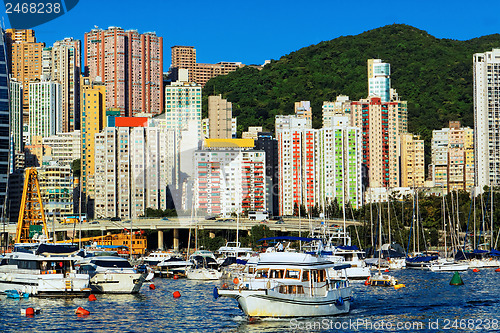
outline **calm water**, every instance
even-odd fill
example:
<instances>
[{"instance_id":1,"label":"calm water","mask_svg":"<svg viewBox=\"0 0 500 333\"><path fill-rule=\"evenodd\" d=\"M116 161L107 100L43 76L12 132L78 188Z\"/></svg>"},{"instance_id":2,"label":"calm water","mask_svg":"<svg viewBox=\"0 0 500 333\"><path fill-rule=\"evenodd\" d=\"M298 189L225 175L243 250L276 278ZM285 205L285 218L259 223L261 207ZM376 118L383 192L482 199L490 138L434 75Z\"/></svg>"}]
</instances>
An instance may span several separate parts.
<instances>
[{"instance_id":1,"label":"calm water","mask_svg":"<svg viewBox=\"0 0 500 333\"><path fill-rule=\"evenodd\" d=\"M213 299L212 290L215 283L182 280L155 279L156 290L151 290L145 284L138 295L97 295L97 302L90 302L86 299L66 299L32 298L25 300L12 300L0 295L0 332L189 332L193 331L228 332L278 332L301 331L362 332L383 331L436 332L459 331L500 331L500 287L500 274L491 269L484 269L477 273L470 271L461 274L465 286L448 286L453 273L441 273L407 270L392 273L407 287L402 289L368 287L361 284L354 284L354 302L348 315L315 319L281 320L265 320L250 324L238 308L235 300L225 298ZM40 307L43 313L31 318L20 316L20 309L29 307ZM86 317L78 317L73 312L79 305L92 313ZM173 299L172 293L177 290L181 292L182 298Z\"/></svg>"}]
</instances>

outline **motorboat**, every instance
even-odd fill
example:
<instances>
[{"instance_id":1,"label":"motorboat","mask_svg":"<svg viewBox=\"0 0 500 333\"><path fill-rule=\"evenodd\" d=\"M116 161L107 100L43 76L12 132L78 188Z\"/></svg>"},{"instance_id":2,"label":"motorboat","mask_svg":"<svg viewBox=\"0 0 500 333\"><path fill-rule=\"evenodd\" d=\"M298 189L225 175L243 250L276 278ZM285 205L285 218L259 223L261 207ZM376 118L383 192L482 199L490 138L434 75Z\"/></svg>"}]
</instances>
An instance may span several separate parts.
<instances>
[{"instance_id":1,"label":"motorboat","mask_svg":"<svg viewBox=\"0 0 500 333\"><path fill-rule=\"evenodd\" d=\"M209 251L205 250L198 250L193 253L189 258L189 259L194 265L186 269L186 278L193 280L217 280L221 278L222 272L218 268L219 266L217 262L213 253Z\"/></svg>"},{"instance_id":2,"label":"motorboat","mask_svg":"<svg viewBox=\"0 0 500 333\"><path fill-rule=\"evenodd\" d=\"M225 262L230 262L236 264L240 264L244 265L248 260L255 252L250 248L242 248L240 242L227 242L224 246L220 247L217 251L219 258L217 258L217 262L221 265ZM234 258L234 260L231 259Z\"/></svg>"},{"instance_id":3,"label":"motorboat","mask_svg":"<svg viewBox=\"0 0 500 333\"><path fill-rule=\"evenodd\" d=\"M366 280L366 284L372 286L387 286L387 287L391 286L395 286L398 284L398 280L393 276L387 274L383 274L381 271L377 272L371 276Z\"/></svg>"},{"instance_id":4,"label":"motorboat","mask_svg":"<svg viewBox=\"0 0 500 333\"><path fill-rule=\"evenodd\" d=\"M453 260L455 259L450 259L440 258L430 264L429 269L430 271L435 272L440 272L461 271L465 271L469 269L469 264L466 262L460 262Z\"/></svg>"},{"instance_id":5,"label":"motorboat","mask_svg":"<svg viewBox=\"0 0 500 333\"><path fill-rule=\"evenodd\" d=\"M192 261L187 261L180 257L172 256L168 259L166 259L158 263L156 273L161 277L172 277L175 275L183 277L186 275L186 269L194 265Z\"/></svg>"},{"instance_id":6,"label":"motorboat","mask_svg":"<svg viewBox=\"0 0 500 333\"><path fill-rule=\"evenodd\" d=\"M85 257L77 262L80 268L80 271L90 275L90 284L93 291L99 293L131 294L138 293L146 278L147 274L139 272L133 268L127 259L120 257L117 253L113 253L109 251L92 251L86 253Z\"/></svg>"},{"instance_id":7,"label":"motorboat","mask_svg":"<svg viewBox=\"0 0 500 333\"><path fill-rule=\"evenodd\" d=\"M64 244L32 243L21 243L15 245L12 252L6 254L0 263L0 291L4 292L8 290L16 290L20 293L36 296L66 296L70 297L79 296L87 296L91 291L89 274L78 272L75 266L75 262L81 258L78 247L72 245Z\"/></svg>"},{"instance_id":8,"label":"motorboat","mask_svg":"<svg viewBox=\"0 0 500 333\"><path fill-rule=\"evenodd\" d=\"M214 297L229 297L237 300L241 309L249 317L301 317L337 315L349 312L352 299L352 289L347 278L330 278L330 269L337 270L347 269L348 265L344 264L339 264L329 261L324 258L305 253L279 252L261 253L253 276L236 278L230 283L224 283L219 287L214 287Z\"/></svg>"}]
</instances>

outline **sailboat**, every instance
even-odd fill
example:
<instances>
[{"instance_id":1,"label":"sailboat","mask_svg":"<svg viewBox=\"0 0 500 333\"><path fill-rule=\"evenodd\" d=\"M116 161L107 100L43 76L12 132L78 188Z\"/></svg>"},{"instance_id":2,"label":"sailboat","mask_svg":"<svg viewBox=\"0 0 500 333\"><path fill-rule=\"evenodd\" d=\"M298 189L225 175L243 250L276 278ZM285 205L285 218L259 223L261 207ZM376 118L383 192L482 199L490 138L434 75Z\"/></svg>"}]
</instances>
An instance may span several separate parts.
<instances>
[{"instance_id":1,"label":"sailboat","mask_svg":"<svg viewBox=\"0 0 500 333\"><path fill-rule=\"evenodd\" d=\"M457 262L452 258L448 258L447 247L446 219L444 193L442 195L443 227L444 235L444 258L440 258L435 261L430 263L429 270L435 272L463 271L467 270L470 266L466 263ZM458 208L458 192L457 194L457 210ZM450 222L450 231L452 231L452 227Z\"/></svg>"},{"instance_id":2,"label":"sailboat","mask_svg":"<svg viewBox=\"0 0 500 333\"><path fill-rule=\"evenodd\" d=\"M399 283L395 277L388 274L382 274L380 265L382 254L382 225L381 212L379 208L379 233L378 231L379 236L380 254L378 260L378 272L377 272L371 276L366 280L365 284L373 286L394 286Z\"/></svg>"}]
</instances>

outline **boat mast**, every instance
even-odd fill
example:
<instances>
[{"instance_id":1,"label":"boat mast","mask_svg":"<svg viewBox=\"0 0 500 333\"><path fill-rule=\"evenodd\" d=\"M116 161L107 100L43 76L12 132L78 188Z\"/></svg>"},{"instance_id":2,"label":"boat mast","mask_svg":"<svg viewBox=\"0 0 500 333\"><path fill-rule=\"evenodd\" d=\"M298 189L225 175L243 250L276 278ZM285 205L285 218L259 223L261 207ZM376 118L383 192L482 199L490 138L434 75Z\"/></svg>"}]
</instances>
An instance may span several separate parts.
<instances>
[{"instance_id":1,"label":"boat mast","mask_svg":"<svg viewBox=\"0 0 500 333\"><path fill-rule=\"evenodd\" d=\"M473 205L473 210L474 214L473 218L474 224L474 237L473 235L474 246L475 248L476 240L476 231L477 233L476 226L476 203L475 188L472 189Z\"/></svg>"},{"instance_id":2,"label":"boat mast","mask_svg":"<svg viewBox=\"0 0 500 333\"><path fill-rule=\"evenodd\" d=\"M370 219L371 237L371 243L372 249L375 249L374 238L373 221L372 204L373 204L372 197L370 199Z\"/></svg>"},{"instance_id":3,"label":"boat mast","mask_svg":"<svg viewBox=\"0 0 500 333\"><path fill-rule=\"evenodd\" d=\"M387 202L388 206L387 210L388 212L388 234L389 244L392 244L391 235L391 231L390 210L390 204L389 195L388 193L388 198Z\"/></svg>"},{"instance_id":4,"label":"boat mast","mask_svg":"<svg viewBox=\"0 0 500 333\"><path fill-rule=\"evenodd\" d=\"M494 234L493 225L493 188L490 183L490 192L491 190L490 199L490 206L491 214L490 212L491 219L490 217L491 229L491 234L490 249L493 249L493 232Z\"/></svg>"},{"instance_id":5,"label":"boat mast","mask_svg":"<svg viewBox=\"0 0 500 333\"><path fill-rule=\"evenodd\" d=\"M378 231L379 237L379 246L380 246L379 250L378 267L379 273L380 275L381 266L382 248L382 216L381 203L379 200L379 233Z\"/></svg>"},{"instance_id":6,"label":"boat mast","mask_svg":"<svg viewBox=\"0 0 500 333\"><path fill-rule=\"evenodd\" d=\"M447 258L447 242L446 237L447 239L446 228L446 220L445 207L445 203L444 190L442 193L442 202L443 220L443 224L444 238L444 242L445 258Z\"/></svg>"}]
</instances>

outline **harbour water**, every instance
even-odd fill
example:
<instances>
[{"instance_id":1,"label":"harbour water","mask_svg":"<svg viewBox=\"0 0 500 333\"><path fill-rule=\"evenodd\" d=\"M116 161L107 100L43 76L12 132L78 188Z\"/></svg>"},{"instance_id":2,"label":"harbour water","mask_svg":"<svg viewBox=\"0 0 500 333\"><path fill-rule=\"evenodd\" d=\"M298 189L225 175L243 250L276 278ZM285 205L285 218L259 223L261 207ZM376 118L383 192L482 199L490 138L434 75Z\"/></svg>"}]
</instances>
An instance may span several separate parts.
<instances>
[{"instance_id":1,"label":"harbour water","mask_svg":"<svg viewBox=\"0 0 500 333\"><path fill-rule=\"evenodd\" d=\"M465 286L449 286L453 273L436 273L425 271L406 270L390 272L407 286L401 289L378 287L368 287L361 283L354 283L354 300L350 314L336 317L285 319L273 319L249 322L239 309L235 300L224 298L214 299L212 295L215 282L197 282L184 279L175 280L155 278L153 282L157 289L151 290L146 283L138 295L97 295L97 301L91 303L86 299L34 298L15 300L0 296L0 332L211 332L288 332L292 331L359 332L389 331L393 332L500 331L500 289L498 285L500 274L493 269L483 269L477 273L470 271L461 273ZM32 317L21 316L20 311L28 307L40 308L42 312ZM73 313L80 306L90 311L90 316L79 317ZM182 296L176 300L172 296L173 291L179 291Z\"/></svg>"}]
</instances>

